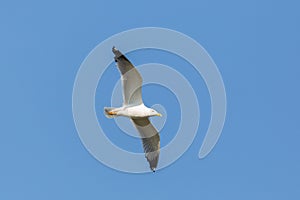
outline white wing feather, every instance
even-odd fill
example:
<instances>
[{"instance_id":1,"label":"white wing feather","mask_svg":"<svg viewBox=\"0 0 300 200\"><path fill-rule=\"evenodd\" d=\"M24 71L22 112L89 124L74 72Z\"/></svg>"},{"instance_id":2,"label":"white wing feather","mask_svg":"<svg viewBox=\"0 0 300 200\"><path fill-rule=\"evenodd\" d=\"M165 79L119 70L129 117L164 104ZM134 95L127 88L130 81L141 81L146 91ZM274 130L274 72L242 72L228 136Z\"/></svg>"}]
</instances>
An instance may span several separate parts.
<instances>
[{"instance_id":1,"label":"white wing feather","mask_svg":"<svg viewBox=\"0 0 300 200\"><path fill-rule=\"evenodd\" d=\"M133 124L134 124L141 136L144 150L145 154L145 156L150 165L151 170L155 172L158 162L160 150L160 138L158 133L154 126L153 126L147 116L144 118L138 118L132 119Z\"/></svg>"},{"instance_id":2,"label":"white wing feather","mask_svg":"<svg viewBox=\"0 0 300 200\"><path fill-rule=\"evenodd\" d=\"M117 50L114 46L112 50L115 55L115 57L114 58L120 71L122 76L123 96L123 105L127 106L128 105L132 106L135 105L139 105L143 103L142 98L141 90L142 84L142 77L130 61L118 50Z\"/></svg>"}]
</instances>

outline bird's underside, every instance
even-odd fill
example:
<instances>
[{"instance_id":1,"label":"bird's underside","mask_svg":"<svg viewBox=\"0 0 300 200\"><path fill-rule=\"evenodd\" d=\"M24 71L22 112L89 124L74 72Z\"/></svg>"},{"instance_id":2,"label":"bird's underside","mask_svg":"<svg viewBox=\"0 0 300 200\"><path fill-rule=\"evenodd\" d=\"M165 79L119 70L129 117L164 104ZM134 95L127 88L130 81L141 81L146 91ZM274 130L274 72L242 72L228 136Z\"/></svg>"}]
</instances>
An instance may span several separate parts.
<instances>
[{"instance_id":1,"label":"bird's underside","mask_svg":"<svg viewBox=\"0 0 300 200\"><path fill-rule=\"evenodd\" d=\"M104 109L106 117L110 118L118 116L124 116L130 118L133 124L138 131L141 137L146 159L149 163L151 170L154 172L157 167L159 157L160 149L160 140L159 133L151 123L148 117L155 116L162 116L152 109L148 108L143 104L141 92L142 82L142 77L133 65L120 51L113 47L112 51L115 55L114 59L118 67L121 74L122 83L123 91L123 106L119 108L106 108Z\"/></svg>"}]
</instances>

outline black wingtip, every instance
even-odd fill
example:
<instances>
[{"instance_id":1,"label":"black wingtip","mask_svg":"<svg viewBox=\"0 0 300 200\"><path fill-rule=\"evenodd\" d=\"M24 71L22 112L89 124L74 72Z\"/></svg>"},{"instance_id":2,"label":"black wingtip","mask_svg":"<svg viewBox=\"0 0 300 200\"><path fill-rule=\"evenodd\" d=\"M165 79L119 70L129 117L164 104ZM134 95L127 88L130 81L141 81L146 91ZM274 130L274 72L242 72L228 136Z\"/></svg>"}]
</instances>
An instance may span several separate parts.
<instances>
[{"instance_id":1,"label":"black wingtip","mask_svg":"<svg viewBox=\"0 0 300 200\"><path fill-rule=\"evenodd\" d=\"M123 55L114 45L112 48L112 51L115 55L115 59L121 57Z\"/></svg>"},{"instance_id":2,"label":"black wingtip","mask_svg":"<svg viewBox=\"0 0 300 200\"><path fill-rule=\"evenodd\" d=\"M157 168L151 168L152 172L155 173L156 169Z\"/></svg>"}]
</instances>

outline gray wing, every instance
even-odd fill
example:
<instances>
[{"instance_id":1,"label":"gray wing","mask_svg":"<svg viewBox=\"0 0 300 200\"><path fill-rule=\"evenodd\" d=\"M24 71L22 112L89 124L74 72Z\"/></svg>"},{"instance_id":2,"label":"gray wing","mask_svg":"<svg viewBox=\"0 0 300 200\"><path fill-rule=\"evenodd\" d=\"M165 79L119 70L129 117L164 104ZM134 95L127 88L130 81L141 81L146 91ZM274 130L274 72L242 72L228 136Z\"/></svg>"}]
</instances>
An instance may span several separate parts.
<instances>
[{"instance_id":1,"label":"gray wing","mask_svg":"<svg viewBox=\"0 0 300 200\"><path fill-rule=\"evenodd\" d=\"M160 149L160 138L159 134L155 128L151 123L147 117L144 118L139 118L131 119L141 136L144 150L145 154L145 156L150 165L151 170L154 172L157 166L159 157Z\"/></svg>"},{"instance_id":2,"label":"gray wing","mask_svg":"<svg viewBox=\"0 0 300 200\"><path fill-rule=\"evenodd\" d=\"M122 76L123 96L123 105L138 105L143 103L142 98L141 91L142 81L142 77L133 65L119 50L114 47L113 46L112 50L115 55L114 59L117 64L117 65Z\"/></svg>"}]
</instances>

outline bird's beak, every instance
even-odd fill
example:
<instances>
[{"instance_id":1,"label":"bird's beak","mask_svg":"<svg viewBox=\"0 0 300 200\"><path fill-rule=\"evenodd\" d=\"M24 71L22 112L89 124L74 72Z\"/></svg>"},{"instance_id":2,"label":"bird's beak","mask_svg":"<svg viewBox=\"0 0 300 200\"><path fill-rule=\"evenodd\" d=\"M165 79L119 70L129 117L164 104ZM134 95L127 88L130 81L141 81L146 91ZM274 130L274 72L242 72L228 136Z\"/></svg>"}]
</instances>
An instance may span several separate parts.
<instances>
[{"instance_id":1,"label":"bird's beak","mask_svg":"<svg viewBox=\"0 0 300 200\"><path fill-rule=\"evenodd\" d=\"M162 117L162 114L158 113L157 112L157 116Z\"/></svg>"}]
</instances>

